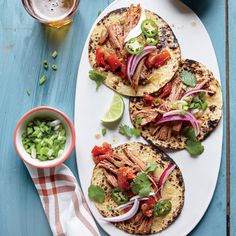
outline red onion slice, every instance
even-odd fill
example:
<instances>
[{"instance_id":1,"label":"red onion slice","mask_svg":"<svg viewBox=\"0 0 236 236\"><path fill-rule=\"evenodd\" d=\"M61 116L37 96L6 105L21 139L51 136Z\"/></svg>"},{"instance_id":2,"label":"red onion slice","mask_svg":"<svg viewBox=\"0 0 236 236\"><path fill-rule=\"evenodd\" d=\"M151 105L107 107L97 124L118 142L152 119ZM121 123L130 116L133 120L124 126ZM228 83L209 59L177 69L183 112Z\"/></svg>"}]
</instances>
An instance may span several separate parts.
<instances>
[{"instance_id":1,"label":"red onion slice","mask_svg":"<svg viewBox=\"0 0 236 236\"><path fill-rule=\"evenodd\" d=\"M158 188L160 189L160 193L162 197L162 190L165 183L168 177L176 167L176 166L177 165L173 164L168 167L167 168L162 174L158 182Z\"/></svg>"},{"instance_id":2,"label":"red onion slice","mask_svg":"<svg viewBox=\"0 0 236 236\"><path fill-rule=\"evenodd\" d=\"M179 120L186 121L190 121L194 129L195 133L195 134L197 137L200 131L200 128L197 120L193 114L189 112L186 112L185 115L182 115L182 112L179 110L173 110L169 112L167 112L162 116L164 117L160 119L156 124L158 124L159 121L162 123L164 123L170 121Z\"/></svg>"},{"instance_id":3,"label":"red onion slice","mask_svg":"<svg viewBox=\"0 0 236 236\"><path fill-rule=\"evenodd\" d=\"M108 221L108 222L112 222L116 223L117 222L121 222L131 219L138 211L140 203L139 199L135 199L134 203L132 207L129 211L122 215L113 217L101 218L101 220Z\"/></svg>"},{"instance_id":4,"label":"red onion slice","mask_svg":"<svg viewBox=\"0 0 236 236\"><path fill-rule=\"evenodd\" d=\"M127 67L127 76L129 81L131 82L132 78L130 70L131 66L132 68L132 64L134 57L134 55L133 55L128 58Z\"/></svg>"},{"instance_id":5,"label":"red onion slice","mask_svg":"<svg viewBox=\"0 0 236 236\"><path fill-rule=\"evenodd\" d=\"M115 209L120 210L124 209L133 204L136 199L140 201L147 200L148 198L148 197L156 195L156 193L152 192L146 197L142 197L138 195L131 198L128 203L123 204L119 206Z\"/></svg>"},{"instance_id":6,"label":"red onion slice","mask_svg":"<svg viewBox=\"0 0 236 236\"><path fill-rule=\"evenodd\" d=\"M182 100L183 100L187 97L193 94L201 92L210 93L214 93L214 92L210 90L200 89L194 89L190 91L185 93L181 99Z\"/></svg>"},{"instance_id":7,"label":"red onion slice","mask_svg":"<svg viewBox=\"0 0 236 236\"><path fill-rule=\"evenodd\" d=\"M143 59L142 58L149 54L154 50L156 49L156 46L146 46L142 52L138 55L134 56L132 66L130 68L130 73L131 77L133 76L137 66L138 66L139 62Z\"/></svg>"}]
</instances>

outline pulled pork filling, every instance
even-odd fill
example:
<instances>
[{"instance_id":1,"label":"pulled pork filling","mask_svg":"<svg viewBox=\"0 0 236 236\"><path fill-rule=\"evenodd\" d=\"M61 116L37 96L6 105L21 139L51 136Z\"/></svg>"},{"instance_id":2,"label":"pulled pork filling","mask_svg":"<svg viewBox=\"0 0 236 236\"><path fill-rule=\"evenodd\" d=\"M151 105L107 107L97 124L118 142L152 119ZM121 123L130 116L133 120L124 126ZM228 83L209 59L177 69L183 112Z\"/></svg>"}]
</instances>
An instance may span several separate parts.
<instances>
[{"instance_id":1,"label":"pulled pork filling","mask_svg":"<svg viewBox=\"0 0 236 236\"><path fill-rule=\"evenodd\" d=\"M138 110L132 115L135 117L141 119L140 126L148 126L151 131L151 135L155 136L155 138L160 140L165 141L169 140L172 136L180 133L186 125L190 124L186 121L174 121L158 124L158 120L162 118L164 114L172 110L178 110L181 108L175 107L182 103L181 99L185 93L188 93L194 90L200 90L198 89L208 90L208 94L214 94L214 91L209 90L209 83L210 79L208 77L204 77L198 80L195 87L185 87L179 76L176 77L169 83L160 91L154 95L147 95L143 97L143 101L136 106ZM199 96L194 93L187 98L189 103L194 100L194 96ZM196 117L200 117L196 114L194 114L195 109L188 108L188 110L184 110L183 113L187 111L192 112ZM202 115L204 112L198 109L196 110Z\"/></svg>"},{"instance_id":2,"label":"pulled pork filling","mask_svg":"<svg viewBox=\"0 0 236 236\"><path fill-rule=\"evenodd\" d=\"M122 191L126 192L129 199L136 195L131 191L131 183L135 178L139 172L146 173L147 165L143 161L138 158L137 154L131 151L126 148L122 150L122 154L117 154L112 152L111 146L105 143L102 147L95 146L92 152L95 163L97 163L98 167L102 168L108 184L113 188L117 188ZM142 233L142 234L151 232L152 219L154 216L153 210L156 204L161 198L158 191L157 181L150 172L147 175L149 180L151 184L151 191L157 193L153 196L145 197L146 200L141 201L139 209L136 215L129 220L135 222L138 228L138 232ZM106 158L100 158L101 155ZM128 208L123 211L129 210Z\"/></svg>"}]
</instances>

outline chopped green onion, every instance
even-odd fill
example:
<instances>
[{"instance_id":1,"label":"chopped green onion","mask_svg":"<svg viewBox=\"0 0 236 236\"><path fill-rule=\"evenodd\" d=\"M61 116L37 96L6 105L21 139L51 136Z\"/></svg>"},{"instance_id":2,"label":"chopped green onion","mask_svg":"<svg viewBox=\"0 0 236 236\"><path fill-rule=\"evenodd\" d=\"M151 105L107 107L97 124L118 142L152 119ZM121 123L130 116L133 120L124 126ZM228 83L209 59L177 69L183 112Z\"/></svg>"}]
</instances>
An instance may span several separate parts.
<instances>
[{"instance_id":1,"label":"chopped green onion","mask_svg":"<svg viewBox=\"0 0 236 236\"><path fill-rule=\"evenodd\" d=\"M43 63L44 69L46 69L47 71L49 64L47 60L44 60Z\"/></svg>"},{"instance_id":2,"label":"chopped green onion","mask_svg":"<svg viewBox=\"0 0 236 236\"><path fill-rule=\"evenodd\" d=\"M58 55L58 53L55 49L55 51L53 51L52 55L51 55L54 60Z\"/></svg>"},{"instance_id":3,"label":"chopped green onion","mask_svg":"<svg viewBox=\"0 0 236 236\"><path fill-rule=\"evenodd\" d=\"M57 70L58 68L59 67L55 64L53 64L52 67L53 70Z\"/></svg>"},{"instance_id":4,"label":"chopped green onion","mask_svg":"<svg viewBox=\"0 0 236 236\"><path fill-rule=\"evenodd\" d=\"M40 78L39 83L41 85L43 85L47 79L45 75L44 75Z\"/></svg>"},{"instance_id":5,"label":"chopped green onion","mask_svg":"<svg viewBox=\"0 0 236 236\"><path fill-rule=\"evenodd\" d=\"M63 151L65 147L66 139L66 131L60 120L52 120L44 119L46 120L36 118L36 119L28 123L25 130L22 135L22 143L26 151L32 158L37 159L41 161L52 160L62 155Z\"/></svg>"}]
</instances>

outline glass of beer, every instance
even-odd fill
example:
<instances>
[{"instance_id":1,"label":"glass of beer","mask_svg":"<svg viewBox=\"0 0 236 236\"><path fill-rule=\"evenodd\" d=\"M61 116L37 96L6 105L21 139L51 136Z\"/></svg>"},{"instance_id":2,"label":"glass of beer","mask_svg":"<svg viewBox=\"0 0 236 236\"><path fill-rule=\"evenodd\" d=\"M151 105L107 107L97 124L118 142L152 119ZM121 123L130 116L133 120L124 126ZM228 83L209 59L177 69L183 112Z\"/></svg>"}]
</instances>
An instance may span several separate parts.
<instances>
[{"instance_id":1,"label":"glass of beer","mask_svg":"<svg viewBox=\"0 0 236 236\"><path fill-rule=\"evenodd\" d=\"M40 22L47 25L54 27L59 28L72 22L73 16L75 13L79 4L80 0L22 0L23 5L26 10L29 14Z\"/></svg>"}]
</instances>

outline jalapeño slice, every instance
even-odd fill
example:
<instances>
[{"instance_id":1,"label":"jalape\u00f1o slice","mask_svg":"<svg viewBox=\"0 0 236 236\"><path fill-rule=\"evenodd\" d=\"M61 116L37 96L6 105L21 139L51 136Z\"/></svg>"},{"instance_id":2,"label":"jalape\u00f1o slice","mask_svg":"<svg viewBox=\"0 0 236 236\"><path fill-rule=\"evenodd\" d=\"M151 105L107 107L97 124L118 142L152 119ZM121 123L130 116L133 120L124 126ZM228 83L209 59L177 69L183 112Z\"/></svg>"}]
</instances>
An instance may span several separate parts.
<instances>
[{"instance_id":1,"label":"jalape\u00f1o slice","mask_svg":"<svg viewBox=\"0 0 236 236\"><path fill-rule=\"evenodd\" d=\"M142 52L144 48L144 43L142 39L138 38L133 38L131 39L127 42L125 47L128 52L129 53L133 55L136 55Z\"/></svg>"},{"instance_id":2,"label":"jalape\u00f1o slice","mask_svg":"<svg viewBox=\"0 0 236 236\"><path fill-rule=\"evenodd\" d=\"M146 41L149 46L156 46L158 42L158 40L154 38L147 38Z\"/></svg>"},{"instance_id":3,"label":"jalape\u00f1o slice","mask_svg":"<svg viewBox=\"0 0 236 236\"><path fill-rule=\"evenodd\" d=\"M116 188L112 190L112 199L119 205L120 205L124 204L128 202L128 196L126 192L123 192L121 191L117 188Z\"/></svg>"},{"instance_id":4,"label":"jalape\u00f1o slice","mask_svg":"<svg viewBox=\"0 0 236 236\"><path fill-rule=\"evenodd\" d=\"M158 27L156 23L152 20L151 19L147 19L143 21L141 27L142 31L147 37L152 38L156 36L157 36L158 32Z\"/></svg>"},{"instance_id":5,"label":"jalape\u00f1o slice","mask_svg":"<svg viewBox=\"0 0 236 236\"><path fill-rule=\"evenodd\" d=\"M158 202L155 206L153 210L155 216L158 217L167 215L171 210L172 206L171 202L168 200L162 200Z\"/></svg>"}]
</instances>

